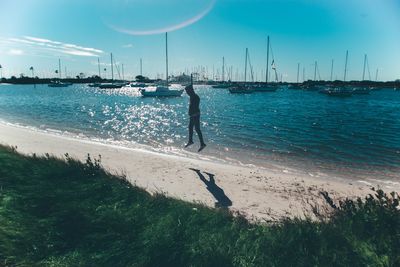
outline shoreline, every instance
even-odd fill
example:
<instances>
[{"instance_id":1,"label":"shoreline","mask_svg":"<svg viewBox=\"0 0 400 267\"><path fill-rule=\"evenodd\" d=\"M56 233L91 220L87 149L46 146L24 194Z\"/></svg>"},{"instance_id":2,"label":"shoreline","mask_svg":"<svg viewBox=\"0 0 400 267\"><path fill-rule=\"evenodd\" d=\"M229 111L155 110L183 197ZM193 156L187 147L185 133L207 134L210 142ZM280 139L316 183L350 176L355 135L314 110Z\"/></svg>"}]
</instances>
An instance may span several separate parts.
<instances>
[{"instance_id":1,"label":"shoreline","mask_svg":"<svg viewBox=\"0 0 400 267\"><path fill-rule=\"evenodd\" d=\"M168 196L213 207L217 199L221 202L227 198L233 203L227 205L231 211L240 213L250 220L263 221L275 221L285 217L296 217L312 216L311 206L307 203L320 204L324 203L319 191L327 191L334 198L339 199L349 197L364 196L371 193L370 187L381 188L386 191L400 191L400 183L391 182L390 187L387 182L377 179L375 183L368 184L364 181L342 181L333 177L326 179L311 176L301 173L286 172L280 169L267 169L259 167L240 166L230 163L214 162L207 160L196 159L150 151L140 148L131 148L80 139L37 131L24 127L0 122L0 144L18 147L17 151L24 154L32 154L43 155L47 153L63 159L66 152L72 157L84 161L89 153L93 159L101 155L102 165L113 174L124 174L131 183L147 190L152 193L162 193ZM204 176L208 182L212 176L215 180L215 184L205 183Z\"/></svg>"},{"instance_id":2,"label":"shoreline","mask_svg":"<svg viewBox=\"0 0 400 267\"><path fill-rule=\"evenodd\" d=\"M213 152L197 153L197 145L186 148L156 143L156 146L127 140L116 140L109 138L103 138L87 132L79 132L75 129L60 129L49 127L42 124L34 125L30 125L26 122L18 122L13 119L9 120L0 118L0 124L8 125L10 126L65 138L75 140L125 149L142 150L168 156L175 156L179 158L189 158L202 161L216 162L223 164L252 168L257 168L265 170L276 170L290 174L299 174L320 179L333 179L345 182L360 182L371 186L377 181L385 185L390 190L390 185L400 185L400 176L396 176L400 169L392 166L388 167L378 166L373 167L365 165L368 169L364 169L364 166L341 166L339 167L330 161L328 166L325 160L326 165L314 164L311 159L302 161L295 160L285 156L270 158L252 158L250 153L236 150L233 155L223 156L220 152L213 147L208 146L206 150L210 150Z\"/></svg>"}]
</instances>

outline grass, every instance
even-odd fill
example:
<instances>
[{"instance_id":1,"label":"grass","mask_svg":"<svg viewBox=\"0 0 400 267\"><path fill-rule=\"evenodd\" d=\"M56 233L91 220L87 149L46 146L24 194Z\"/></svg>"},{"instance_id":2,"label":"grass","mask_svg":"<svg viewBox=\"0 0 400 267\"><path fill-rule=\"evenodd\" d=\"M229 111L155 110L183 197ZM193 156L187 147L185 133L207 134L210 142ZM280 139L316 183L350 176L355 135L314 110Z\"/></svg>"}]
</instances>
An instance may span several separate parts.
<instances>
[{"instance_id":1,"label":"grass","mask_svg":"<svg viewBox=\"0 0 400 267\"><path fill-rule=\"evenodd\" d=\"M329 218L317 222L309 220L286 220L274 225L253 225L241 217L234 217L226 211L210 209L202 206L167 198L161 195L151 196L145 191L131 185L122 177L114 177L101 168L100 161L89 158L86 163L80 163L67 156L64 161L50 157L29 157L18 154L14 149L0 147L0 266L351 266L400 266L400 225L399 196L395 194L387 195L378 189L375 195L353 201L347 200L335 205L326 194L326 199L332 206L333 212Z\"/></svg>"}]
</instances>

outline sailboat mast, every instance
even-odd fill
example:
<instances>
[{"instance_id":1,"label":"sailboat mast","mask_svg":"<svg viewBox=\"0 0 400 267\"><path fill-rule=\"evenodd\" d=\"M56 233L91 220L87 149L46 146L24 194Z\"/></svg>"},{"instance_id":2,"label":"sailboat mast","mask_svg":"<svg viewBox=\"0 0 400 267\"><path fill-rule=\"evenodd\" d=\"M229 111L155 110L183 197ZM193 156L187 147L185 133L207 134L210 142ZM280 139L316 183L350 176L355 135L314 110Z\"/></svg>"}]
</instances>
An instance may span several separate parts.
<instances>
[{"instance_id":1,"label":"sailboat mast","mask_svg":"<svg viewBox=\"0 0 400 267\"><path fill-rule=\"evenodd\" d=\"M297 83L299 83L299 77L300 67L300 63L298 63L297 70Z\"/></svg>"},{"instance_id":2,"label":"sailboat mast","mask_svg":"<svg viewBox=\"0 0 400 267\"><path fill-rule=\"evenodd\" d=\"M269 52L270 48L269 50L270 42L270 38L268 35L267 40L267 59L266 74L266 83L268 83L269 65Z\"/></svg>"},{"instance_id":3,"label":"sailboat mast","mask_svg":"<svg viewBox=\"0 0 400 267\"><path fill-rule=\"evenodd\" d=\"M101 74L100 65L100 61L98 57L98 68L99 76L101 79Z\"/></svg>"},{"instance_id":4,"label":"sailboat mast","mask_svg":"<svg viewBox=\"0 0 400 267\"><path fill-rule=\"evenodd\" d=\"M224 82L225 78L225 59L223 56L222 61L223 59L222 70L222 82Z\"/></svg>"},{"instance_id":5,"label":"sailboat mast","mask_svg":"<svg viewBox=\"0 0 400 267\"><path fill-rule=\"evenodd\" d=\"M124 76L124 64L122 64L122 77L123 81L125 81Z\"/></svg>"},{"instance_id":6,"label":"sailboat mast","mask_svg":"<svg viewBox=\"0 0 400 267\"><path fill-rule=\"evenodd\" d=\"M345 66L344 77L344 81L346 81L347 70L348 56L348 50L346 50L346 55Z\"/></svg>"},{"instance_id":7,"label":"sailboat mast","mask_svg":"<svg viewBox=\"0 0 400 267\"><path fill-rule=\"evenodd\" d=\"M317 67L317 61L315 61L314 74L314 81L316 81L316 77Z\"/></svg>"},{"instance_id":8,"label":"sailboat mast","mask_svg":"<svg viewBox=\"0 0 400 267\"><path fill-rule=\"evenodd\" d=\"M61 61L59 58L59 77L61 80Z\"/></svg>"},{"instance_id":9,"label":"sailboat mast","mask_svg":"<svg viewBox=\"0 0 400 267\"><path fill-rule=\"evenodd\" d=\"M378 81L378 71L379 69L377 67L376 72L375 81Z\"/></svg>"},{"instance_id":10,"label":"sailboat mast","mask_svg":"<svg viewBox=\"0 0 400 267\"><path fill-rule=\"evenodd\" d=\"M365 78L365 74L366 66L367 56L365 53L364 59L363 74L362 79L364 82Z\"/></svg>"},{"instance_id":11,"label":"sailboat mast","mask_svg":"<svg viewBox=\"0 0 400 267\"><path fill-rule=\"evenodd\" d=\"M140 58L140 75L142 76L143 75L142 72L142 58Z\"/></svg>"},{"instance_id":12,"label":"sailboat mast","mask_svg":"<svg viewBox=\"0 0 400 267\"><path fill-rule=\"evenodd\" d=\"M113 76L114 78L113 73L113 55L111 52L111 69L112 75L112 79L113 81Z\"/></svg>"},{"instance_id":13,"label":"sailboat mast","mask_svg":"<svg viewBox=\"0 0 400 267\"><path fill-rule=\"evenodd\" d=\"M167 31L165 35L166 39L165 37L166 43L166 81L168 87L168 36Z\"/></svg>"},{"instance_id":14,"label":"sailboat mast","mask_svg":"<svg viewBox=\"0 0 400 267\"><path fill-rule=\"evenodd\" d=\"M247 62L248 52L248 48L246 48L245 63L245 73L244 82L246 82L247 76Z\"/></svg>"},{"instance_id":15,"label":"sailboat mast","mask_svg":"<svg viewBox=\"0 0 400 267\"><path fill-rule=\"evenodd\" d=\"M333 81L333 71L334 63L334 59L332 59L331 64L331 76L330 80Z\"/></svg>"}]
</instances>

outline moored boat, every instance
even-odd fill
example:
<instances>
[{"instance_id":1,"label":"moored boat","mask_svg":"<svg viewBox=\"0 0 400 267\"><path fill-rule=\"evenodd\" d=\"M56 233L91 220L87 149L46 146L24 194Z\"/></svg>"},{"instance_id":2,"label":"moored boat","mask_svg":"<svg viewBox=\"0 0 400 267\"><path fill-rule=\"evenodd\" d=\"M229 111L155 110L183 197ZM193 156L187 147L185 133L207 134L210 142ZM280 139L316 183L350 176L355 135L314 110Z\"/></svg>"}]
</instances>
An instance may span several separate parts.
<instances>
[{"instance_id":1,"label":"moored boat","mask_svg":"<svg viewBox=\"0 0 400 267\"><path fill-rule=\"evenodd\" d=\"M364 87L360 88L355 88L352 90L352 94L359 95L365 95L370 94L370 90L371 91L368 87Z\"/></svg>"},{"instance_id":2,"label":"moored boat","mask_svg":"<svg viewBox=\"0 0 400 267\"><path fill-rule=\"evenodd\" d=\"M90 87L98 87L102 84L100 83L92 83L87 85Z\"/></svg>"},{"instance_id":3,"label":"moored boat","mask_svg":"<svg viewBox=\"0 0 400 267\"><path fill-rule=\"evenodd\" d=\"M147 84L143 83L130 83L129 86L133 88L143 88L148 86Z\"/></svg>"},{"instance_id":4,"label":"moored boat","mask_svg":"<svg viewBox=\"0 0 400 267\"><path fill-rule=\"evenodd\" d=\"M277 85L270 84L264 83L266 84L257 84L252 86L255 92L273 92L277 91L278 87Z\"/></svg>"},{"instance_id":5,"label":"moored boat","mask_svg":"<svg viewBox=\"0 0 400 267\"><path fill-rule=\"evenodd\" d=\"M266 72L266 76L265 83L252 85L252 89L253 88L255 92L275 92L278 88L279 87L275 84L270 84L268 80L268 76L269 70L268 71L269 65L269 61L270 43L270 38L268 35L267 40L267 61L266 65L267 67ZM276 69L274 65L273 68L274 71L276 75Z\"/></svg>"},{"instance_id":6,"label":"moored boat","mask_svg":"<svg viewBox=\"0 0 400 267\"><path fill-rule=\"evenodd\" d=\"M234 86L236 87L229 88L229 92L232 94L249 94L255 92L254 88L246 86Z\"/></svg>"},{"instance_id":7,"label":"moored boat","mask_svg":"<svg viewBox=\"0 0 400 267\"><path fill-rule=\"evenodd\" d=\"M213 85L212 88L219 89L226 89L232 87L232 84L230 83L219 83L221 84Z\"/></svg>"},{"instance_id":8,"label":"moored boat","mask_svg":"<svg viewBox=\"0 0 400 267\"><path fill-rule=\"evenodd\" d=\"M245 66L244 83L242 84L238 84L228 89L231 94L247 94L252 93L255 91L253 87L247 84L246 85L247 74L247 70L248 52L248 48L246 48L245 61Z\"/></svg>"},{"instance_id":9,"label":"moored boat","mask_svg":"<svg viewBox=\"0 0 400 267\"><path fill-rule=\"evenodd\" d=\"M124 86L124 84L118 83L106 83L104 84L100 84L98 87L101 89L116 89L120 88Z\"/></svg>"},{"instance_id":10,"label":"moored boat","mask_svg":"<svg viewBox=\"0 0 400 267\"><path fill-rule=\"evenodd\" d=\"M164 86L157 86L155 90L148 90L152 88L141 89L140 92L143 97L179 97L183 94L183 89L170 89L169 83L168 80L168 35L166 32L165 36L166 44L166 85Z\"/></svg>"},{"instance_id":11,"label":"moored boat","mask_svg":"<svg viewBox=\"0 0 400 267\"><path fill-rule=\"evenodd\" d=\"M345 88L331 88L326 91L326 93L328 96L339 97L351 97L353 93L352 90L349 90Z\"/></svg>"},{"instance_id":12,"label":"moored boat","mask_svg":"<svg viewBox=\"0 0 400 267\"><path fill-rule=\"evenodd\" d=\"M183 89L181 90L175 89L171 89L167 86L157 86L155 90L141 89L140 92L143 97L178 97L182 95L183 91Z\"/></svg>"},{"instance_id":13,"label":"moored boat","mask_svg":"<svg viewBox=\"0 0 400 267\"><path fill-rule=\"evenodd\" d=\"M48 83L48 87L67 87L71 84L61 82L59 81L52 81L49 85Z\"/></svg>"},{"instance_id":14,"label":"moored boat","mask_svg":"<svg viewBox=\"0 0 400 267\"><path fill-rule=\"evenodd\" d=\"M59 78L60 79L51 81L48 85L48 87L67 87L73 84L71 83L65 82L61 82L61 77L62 79L61 72L61 61L59 58L58 63L58 70L54 71L59 74Z\"/></svg>"}]
</instances>

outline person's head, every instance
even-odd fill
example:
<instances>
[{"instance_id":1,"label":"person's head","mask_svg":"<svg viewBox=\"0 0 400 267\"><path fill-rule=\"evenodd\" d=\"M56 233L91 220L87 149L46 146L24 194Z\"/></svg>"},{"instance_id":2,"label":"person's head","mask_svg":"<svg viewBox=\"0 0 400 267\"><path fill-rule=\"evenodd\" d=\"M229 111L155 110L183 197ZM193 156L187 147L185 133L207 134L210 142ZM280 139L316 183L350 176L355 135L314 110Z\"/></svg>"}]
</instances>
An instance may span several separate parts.
<instances>
[{"instance_id":1,"label":"person's head","mask_svg":"<svg viewBox=\"0 0 400 267\"><path fill-rule=\"evenodd\" d=\"M192 85L189 85L185 87L185 90L188 95L193 95L194 93L194 89Z\"/></svg>"}]
</instances>

